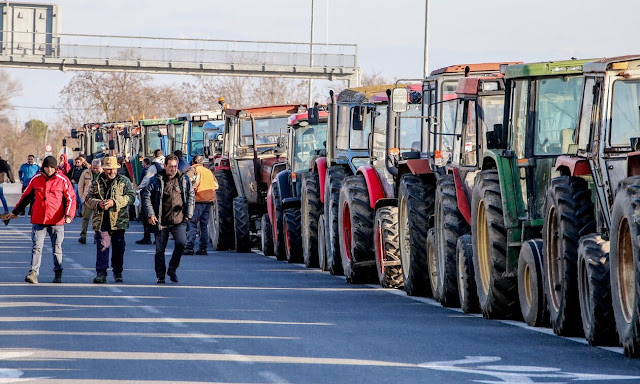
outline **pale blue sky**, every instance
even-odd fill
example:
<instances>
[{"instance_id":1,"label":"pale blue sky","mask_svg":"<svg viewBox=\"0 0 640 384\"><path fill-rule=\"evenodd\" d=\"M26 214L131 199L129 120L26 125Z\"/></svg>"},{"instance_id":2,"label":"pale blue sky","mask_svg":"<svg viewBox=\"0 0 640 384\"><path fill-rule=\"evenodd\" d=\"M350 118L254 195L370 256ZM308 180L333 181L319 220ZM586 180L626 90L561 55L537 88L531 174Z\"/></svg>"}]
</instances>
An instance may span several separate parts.
<instances>
[{"instance_id":1,"label":"pale blue sky","mask_svg":"<svg viewBox=\"0 0 640 384\"><path fill-rule=\"evenodd\" d=\"M640 5L639 0L619 0L612 2L601 0L539 0L535 2L512 0L430 0L429 70L456 63L516 60L529 61L607 56L640 53L640 25L637 21ZM311 0L108 0L59 0L62 33L252 40L308 42ZM353 43L358 45L360 65L365 72L379 72L389 77L414 78L422 76L424 17L425 0L315 0L315 42L325 42L328 24L330 43ZM21 97L14 99L15 106L56 107L59 92L73 74L56 71L8 69L11 74L23 83L24 91ZM56 111L18 108L15 113L20 122L34 117L50 123L55 117ZM183 80L179 77L162 77L160 81Z\"/></svg>"}]
</instances>

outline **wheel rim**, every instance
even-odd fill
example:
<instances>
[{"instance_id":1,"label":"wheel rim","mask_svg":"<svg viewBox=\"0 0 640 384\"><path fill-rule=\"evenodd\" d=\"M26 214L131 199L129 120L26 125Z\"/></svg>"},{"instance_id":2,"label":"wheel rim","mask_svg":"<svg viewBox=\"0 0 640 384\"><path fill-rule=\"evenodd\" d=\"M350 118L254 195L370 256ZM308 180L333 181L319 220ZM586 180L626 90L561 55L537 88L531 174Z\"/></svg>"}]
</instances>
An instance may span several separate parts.
<instances>
[{"instance_id":1,"label":"wheel rim","mask_svg":"<svg viewBox=\"0 0 640 384\"><path fill-rule=\"evenodd\" d=\"M635 285L635 276L633 252L630 229L627 218L623 217L618 227L617 242L617 251L618 259L616 272L618 280L618 294L620 298L622 312L626 322L630 323L632 319Z\"/></svg>"},{"instance_id":2,"label":"wheel rim","mask_svg":"<svg viewBox=\"0 0 640 384\"><path fill-rule=\"evenodd\" d=\"M326 260L325 237L324 218L321 214L318 224L318 245L319 267L322 270L326 270Z\"/></svg>"},{"instance_id":3,"label":"wheel rim","mask_svg":"<svg viewBox=\"0 0 640 384\"><path fill-rule=\"evenodd\" d=\"M285 244L286 249L286 253L289 258L290 255L290 244L289 237L288 224L285 220L283 228Z\"/></svg>"},{"instance_id":4,"label":"wheel rim","mask_svg":"<svg viewBox=\"0 0 640 384\"><path fill-rule=\"evenodd\" d=\"M556 311L559 310L561 298L561 288L563 269L562 258L559 250L558 227L557 212L554 206L551 206L548 211L547 216L548 223L546 231L546 236L547 242L546 246L547 262L547 267L549 279L548 291L551 292L551 301L553 306Z\"/></svg>"},{"instance_id":5,"label":"wheel rim","mask_svg":"<svg viewBox=\"0 0 640 384\"><path fill-rule=\"evenodd\" d=\"M524 294L526 302L527 307L530 308L532 307L533 292L531 270L530 266L527 262L524 267L523 274Z\"/></svg>"},{"instance_id":6,"label":"wheel rim","mask_svg":"<svg viewBox=\"0 0 640 384\"><path fill-rule=\"evenodd\" d=\"M400 250L400 254L403 273L403 276L406 280L408 276L410 268L410 243L409 228L407 208L406 200L401 197L399 207L399 230Z\"/></svg>"},{"instance_id":7,"label":"wheel rim","mask_svg":"<svg viewBox=\"0 0 640 384\"><path fill-rule=\"evenodd\" d=\"M384 246L382 228L380 221L376 221L376 225L375 240L376 247L375 251L376 255L376 262L379 276L384 275Z\"/></svg>"},{"instance_id":8,"label":"wheel rim","mask_svg":"<svg viewBox=\"0 0 640 384\"><path fill-rule=\"evenodd\" d=\"M591 304L589 299L591 296L590 291L590 287L588 283L588 278L587 271L586 260L582 259L579 268L579 283L582 287L582 292L585 294L580 294L579 297L581 301L581 313L583 321L583 324L591 324Z\"/></svg>"},{"instance_id":9,"label":"wheel rim","mask_svg":"<svg viewBox=\"0 0 640 384\"><path fill-rule=\"evenodd\" d=\"M343 230L342 232L344 248L344 254L349 262L351 262L351 226L350 209L348 203L345 202L343 206L342 222L342 226Z\"/></svg>"},{"instance_id":10,"label":"wheel rim","mask_svg":"<svg viewBox=\"0 0 640 384\"><path fill-rule=\"evenodd\" d=\"M211 224L212 233L211 240L213 245L217 246L219 242L219 223L218 214L217 203L215 203L213 211L213 214L211 215L212 225Z\"/></svg>"},{"instance_id":11,"label":"wheel rim","mask_svg":"<svg viewBox=\"0 0 640 384\"><path fill-rule=\"evenodd\" d=\"M483 200L480 200L478 204L477 213L477 225L478 231L477 235L478 247L478 260L480 276L483 290L486 296L489 292L490 266L491 266L490 259L489 234L489 230L486 215L485 205Z\"/></svg>"},{"instance_id":12,"label":"wheel rim","mask_svg":"<svg viewBox=\"0 0 640 384\"><path fill-rule=\"evenodd\" d=\"M436 254L434 244L428 241L427 248L427 252L429 272L430 277L431 287L435 297L438 285L439 279L436 266Z\"/></svg>"},{"instance_id":13,"label":"wheel rim","mask_svg":"<svg viewBox=\"0 0 640 384\"><path fill-rule=\"evenodd\" d=\"M444 245L444 229L443 227L445 222L444 217L442 206L442 200L440 203L436 205L436 217L439 221L440 225L436 225L435 233L436 237L436 249L437 251L435 255L435 271L437 275L439 281L444 281L444 267L445 263L444 256L445 258Z\"/></svg>"},{"instance_id":14,"label":"wheel rim","mask_svg":"<svg viewBox=\"0 0 640 384\"><path fill-rule=\"evenodd\" d=\"M265 229L266 225L264 219L261 224L261 250L264 252L262 253L266 252L266 233Z\"/></svg>"},{"instance_id":15,"label":"wheel rim","mask_svg":"<svg viewBox=\"0 0 640 384\"><path fill-rule=\"evenodd\" d=\"M458 262L457 263L458 275L457 273L458 278L459 294L461 304L466 301L466 293L465 286L466 288L465 282L463 277L464 269L464 263L465 261L463 256L463 252L459 251L457 255Z\"/></svg>"}]
</instances>

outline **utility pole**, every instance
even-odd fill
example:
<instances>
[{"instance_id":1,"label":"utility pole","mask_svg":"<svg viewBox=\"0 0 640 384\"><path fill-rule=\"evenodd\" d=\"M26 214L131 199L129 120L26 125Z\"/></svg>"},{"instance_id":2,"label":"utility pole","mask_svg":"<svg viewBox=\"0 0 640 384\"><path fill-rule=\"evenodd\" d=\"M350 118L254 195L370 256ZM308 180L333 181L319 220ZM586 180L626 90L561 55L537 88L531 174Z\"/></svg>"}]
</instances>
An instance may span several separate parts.
<instances>
[{"instance_id":1,"label":"utility pole","mask_svg":"<svg viewBox=\"0 0 640 384\"><path fill-rule=\"evenodd\" d=\"M310 65L312 68L314 63L313 56L314 31L314 16L315 0L311 0L311 21L310 26L311 24L310 35ZM309 107L313 107L313 79L309 78L309 83L308 106Z\"/></svg>"},{"instance_id":2,"label":"utility pole","mask_svg":"<svg viewBox=\"0 0 640 384\"><path fill-rule=\"evenodd\" d=\"M425 78L429 75L428 68L428 24L429 4L429 0L426 0L425 5L425 20L424 24L425 28L424 37L424 55L423 74L423 78Z\"/></svg>"}]
</instances>

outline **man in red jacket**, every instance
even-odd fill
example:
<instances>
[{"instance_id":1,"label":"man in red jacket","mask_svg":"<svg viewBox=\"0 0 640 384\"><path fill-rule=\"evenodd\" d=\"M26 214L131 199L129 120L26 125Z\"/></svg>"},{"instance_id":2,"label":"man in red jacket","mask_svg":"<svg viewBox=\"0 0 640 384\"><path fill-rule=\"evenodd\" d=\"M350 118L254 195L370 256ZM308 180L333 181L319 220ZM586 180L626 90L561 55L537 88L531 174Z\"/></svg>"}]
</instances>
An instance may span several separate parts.
<instances>
[{"instance_id":1,"label":"man in red jacket","mask_svg":"<svg viewBox=\"0 0 640 384\"><path fill-rule=\"evenodd\" d=\"M75 192L69 179L56 169L57 163L55 157L49 156L43 160L41 171L34 176L23 193L17 205L7 219L15 218L24 211L29 204L33 202L33 207L31 211L32 235L33 246L32 253L31 269L25 279L27 283L37 284L42 255L42 249L47 232L51 240L54 259L54 270L55 274L54 283L61 283L62 273L62 245L64 237L64 223L70 223L75 215Z\"/></svg>"}]
</instances>

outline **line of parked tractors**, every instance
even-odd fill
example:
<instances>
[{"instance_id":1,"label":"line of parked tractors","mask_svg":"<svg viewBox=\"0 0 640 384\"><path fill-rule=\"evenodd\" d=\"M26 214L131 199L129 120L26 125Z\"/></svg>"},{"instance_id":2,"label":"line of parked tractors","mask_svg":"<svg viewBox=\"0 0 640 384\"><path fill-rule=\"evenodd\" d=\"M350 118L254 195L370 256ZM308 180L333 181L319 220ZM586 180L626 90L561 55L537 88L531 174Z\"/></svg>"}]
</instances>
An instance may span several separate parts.
<instances>
[{"instance_id":1,"label":"line of parked tractors","mask_svg":"<svg viewBox=\"0 0 640 384\"><path fill-rule=\"evenodd\" d=\"M585 336L591 345L621 345L628 356L640 356L640 56L530 63L511 62L454 65L433 71L425 80L399 80L396 84L348 89L331 95L327 106L286 105L238 109L224 108L219 114L219 130L209 138L206 133L198 132L219 184L208 231L215 249L248 252L255 247L276 258L345 276L348 283L379 283L382 287L404 289L408 295L431 296L447 307L460 307L467 313L481 312L485 318L521 319L531 326L551 326L558 336ZM168 141L190 147L193 134L167 122Z\"/></svg>"}]
</instances>

